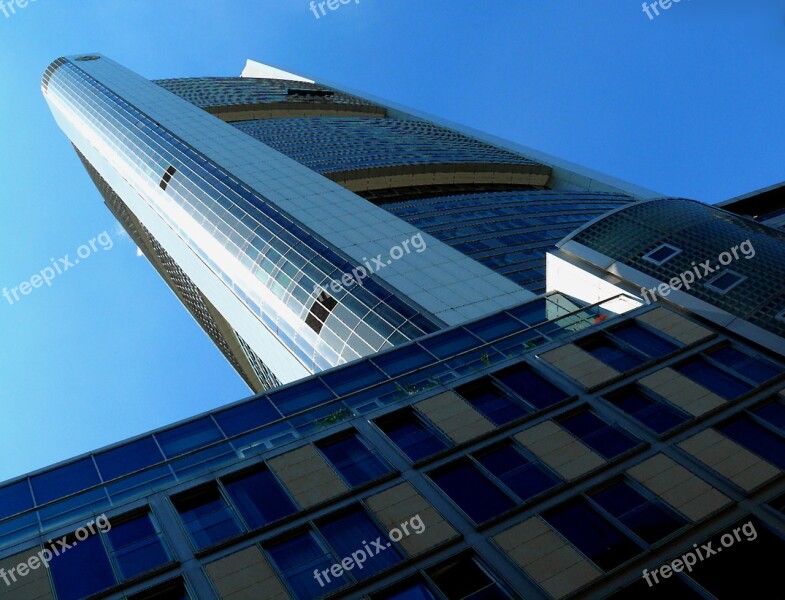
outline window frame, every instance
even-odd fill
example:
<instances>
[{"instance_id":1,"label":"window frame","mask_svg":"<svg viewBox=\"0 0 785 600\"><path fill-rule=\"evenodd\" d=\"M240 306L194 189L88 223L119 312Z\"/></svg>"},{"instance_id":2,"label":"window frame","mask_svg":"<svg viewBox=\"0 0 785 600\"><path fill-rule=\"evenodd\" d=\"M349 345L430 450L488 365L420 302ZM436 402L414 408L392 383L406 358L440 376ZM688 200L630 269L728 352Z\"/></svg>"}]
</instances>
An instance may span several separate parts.
<instances>
[{"instance_id":1,"label":"window frame","mask_svg":"<svg viewBox=\"0 0 785 600\"><path fill-rule=\"evenodd\" d=\"M731 269L724 269L709 279L703 282L704 287L721 295L723 295L730 291L746 280L747 276L741 274ZM736 275L738 279L728 287L724 288L714 285L714 282L728 274Z\"/></svg>"},{"instance_id":2,"label":"window frame","mask_svg":"<svg viewBox=\"0 0 785 600\"><path fill-rule=\"evenodd\" d=\"M663 242L643 255L642 259L657 266L661 266L682 252L683 250L671 244ZM657 259L653 258L653 255L664 248L668 248L674 251L663 259L658 261Z\"/></svg>"}]
</instances>

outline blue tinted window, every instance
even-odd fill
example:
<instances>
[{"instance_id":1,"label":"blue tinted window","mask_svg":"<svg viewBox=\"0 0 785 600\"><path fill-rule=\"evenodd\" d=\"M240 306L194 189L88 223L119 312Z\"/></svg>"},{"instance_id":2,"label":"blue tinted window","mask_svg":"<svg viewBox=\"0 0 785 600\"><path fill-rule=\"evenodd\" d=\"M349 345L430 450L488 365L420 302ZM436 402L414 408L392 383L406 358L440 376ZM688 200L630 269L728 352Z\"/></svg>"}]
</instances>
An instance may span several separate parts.
<instances>
[{"instance_id":1,"label":"blue tinted window","mask_svg":"<svg viewBox=\"0 0 785 600\"><path fill-rule=\"evenodd\" d=\"M616 329L612 330L611 334L651 358L658 358L671 353L678 349L678 346L632 321Z\"/></svg>"},{"instance_id":2,"label":"blue tinted window","mask_svg":"<svg viewBox=\"0 0 785 600\"><path fill-rule=\"evenodd\" d=\"M505 314L501 313L466 326L470 332L486 342L492 341L521 330L525 328L520 322Z\"/></svg>"},{"instance_id":3,"label":"blue tinted window","mask_svg":"<svg viewBox=\"0 0 785 600\"><path fill-rule=\"evenodd\" d=\"M647 498L625 482L617 482L591 495L592 499L611 514L618 519L627 527L649 544L653 544L671 534L687 524L686 520L658 500Z\"/></svg>"},{"instance_id":4,"label":"blue tinted window","mask_svg":"<svg viewBox=\"0 0 785 600\"><path fill-rule=\"evenodd\" d=\"M511 314L518 319L531 326L539 324L549 320L547 313L547 301L544 299L539 299L528 303L524 305L508 311Z\"/></svg>"},{"instance_id":5,"label":"blue tinted window","mask_svg":"<svg viewBox=\"0 0 785 600\"><path fill-rule=\"evenodd\" d=\"M329 552L311 531L268 546L267 550L272 560L297 600L311 600L347 584L349 580L345 573L336 579L330 572L330 567L341 560L333 556ZM315 570L320 572L319 581L315 576Z\"/></svg>"},{"instance_id":6,"label":"blue tinted window","mask_svg":"<svg viewBox=\"0 0 785 600\"><path fill-rule=\"evenodd\" d=\"M334 394L327 389L319 380L311 380L274 393L270 395L270 399L274 406L278 408L285 417L301 411L321 404L335 398Z\"/></svg>"},{"instance_id":7,"label":"blue tinted window","mask_svg":"<svg viewBox=\"0 0 785 600\"><path fill-rule=\"evenodd\" d=\"M220 440L224 438L211 418L205 417L156 434L157 439L167 458L172 458Z\"/></svg>"},{"instance_id":8,"label":"blue tinted window","mask_svg":"<svg viewBox=\"0 0 785 600\"><path fill-rule=\"evenodd\" d=\"M122 578L129 579L168 563L170 559L168 552L165 548L160 535L151 521L150 515L146 514L118 523L113 523L110 530L106 533L114 560L117 565Z\"/></svg>"},{"instance_id":9,"label":"blue tinted window","mask_svg":"<svg viewBox=\"0 0 785 600\"><path fill-rule=\"evenodd\" d=\"M387 378L381 371L368 362L364 361L352 366L346 367L334 372L326 374L322 377L323 382L335 392L339 397L361 389L366 388L386 380Z\"/></svg>"},{"instance_id":10,"label":"blue tinted window","mask_svg":"<svg viewBox=\"0 0 785 600\"><path fill-rule=\"evenodd\" d=\"M205 548L221 542L238 534L241 530L230 508L220 494L217 488L211 488L174 499L174 504L182 519L183 523L191 538L197 550Z\"/></svg>"},{"instance_id":11,"label":"blue tinted window","mask_svg":"<svg viewBox=\"0 0 785 600\"><path fill-rule=\"evenodd\" d=\"M49 565L58 599L63 600L78 600L97 593L113 586L117 583L105 550L99 535L91 535L80 542L70 535L66 542L71 548L54 556ZM57 550L61 549L59 545L55 545L53 549Z\"/></svg>"},{"instance_id":12,"label":"blue tinted window","mask_svg":"<svg viewBox=\"0 0 785 600\"><path fill-rule=\"evenodd\" d=\"M437 600L425 583L418 579L384 591L372 596L372 600Z\"/></svg>"},{"instance_id":13,"label":"blue tinted window","mask_svg":"<svg viewBox=\"0 0 785 600\"><path fill-rule=\"evenodd\" d=\"M546 512L542 515L553 527L604 571L608 571L622 564L641 552L641 548L589 505L585 498L576 498Z\"/></svg>"},{"instance_id":14,"label":"blue tinted window","mask_svg":"<svg viewBox=\"0 0 785 600\"><path fill-rule=\"evenodd\" d=\"M529 460L520 452L511 445L497 449L476 456L477 460L521 499L526 500L543 492L557 485L561 481L542 466Z\"/></svg>"},{"instance_id":15,"label":"blue tinted window","mask_svg":"<svg viewBox=\"0 0 785 600\"><path fill-rule=\"evenodd\" d=\"M381 537L383 541L386 536L371 519L358 507L349 512L337 517L326 519L317 523L318 529L324 536L336 556L341 557L351 556L353 552L363 547L364 543ZM383 542L384 550L377 550L375 555L367 559L362 569L352 569L351 572L355 579L361 580L373 575L401 561L403 557L395 545L386 546Z\"/></svg>"},{"instance_id":16,"label":"blue tinted window","mask_svg":"<svg viewBox=\"0 0 785 600\"><path fill-rule=\"evenodd\" d=\"M560 420L561 425L571 433L604 457L610 459L638 445L639 441L617 427L610 425L589 411L584 411L575 415Z\"/></svg>"},{"instance_id":17,"label":"blue tinted window","mask_svg":"<svg viewBox=\"0 0 785 600\"><path fill-rule=\"evenodd\" d=\"M28 482L26 479L19 482L0 488L0 519L5 518L31 508L34 506Z\"/></svg>"},{"instance_id":18,"label":"blue tinted window","mask_svg":"<svg viewBox=\"0 0 785 600\"><path fill-rule=\"evenodd\" d=\"M628 414L657 433L663 433L689 420L691 417L665 402L653 399L636 388L627 388L619 392L608 396L609 401Z\"/></svg>"},{"instance_id":19,"label":"blue tinted window","mask_svg":"<svg viewBox=\"0 0 785 600\"><path fill-rule=\"evenodd\" d=\"M130 498L158 486L162 486L175 480L169 467L163 464L162 466L151 468L109 484L107 484L106 488L112 500L116 502L120 500Z\"/></svg>"},{"instance_id":20,"label":"blue tinted window","mask_svg":"<svg viewBox=\"0 0 785 600\"><path fill-rule=\"evenodd\" d=\"M378 421L377 423L381 430L413 461L418 461L448 447L447 443L439 435L427 428L419 418L410 410L403 410L390 417Z\"/></svg>"},{"instance_id":21,"label":"blue tinted window","mask_svg":"<svg viewBox=\"0 0 785 600\"><path fill-rule=\"evenodd\" d=\"M732 369L738 373L760 384L782 373L783 369L778 365L760 356L750 356L729 346L713 352L708 355L711 359L715 360L727 367Z\"/></svg>"},{"instance_id":22,"label":"blue tinted window","mask_svg":"<svg viewBox=\"0 0 785 600\"><path fill-rule=\"evenodd\" d=\"M164 459L153 438L147 437L96 455L94 456L105 482L163 461Z\"/></svg>"},{"instance_id":23,"label":"blue tinted window","mask_svg":"<svg viewBox=\"0 0 785 600\"><path fill-rule=\"evenodd\" d=\"M31 480L35 498L38 504L49 502L92 486L102 483L91 458L87 458L32 477Z\"/></svg>"},{"instance_id":24,"label":"blue tinted window","mask_svg":"<svg viewBox=\"0 0 785 600\"><path fill-rule=\"evenodd\" d=\"M390 467L380 458L376 452L371 450L359 439L355 436L319 443L319 447L325 456L350 486L357 486L377 478L391 471Z\"/></svg>"},{"instance_id":25,"label":"blue tinted window","mask_svg":"<svg viewBox=\"0 0 785 600\"><path fill-rule=\"evenodd\" d=\"M732 400L752 389L751 385L744 382L723 369L716 367L699 356L675 368L682 374L695 382L719 395L727 400Z\"/></svg>"},{"instance_id":26,"label":"blue tinted window","mask_svg":"<svg viewBox=\"0 0 785 600\"><path fill-rule=\"evenodd\" d=\"M552 384L527 366L521 366L512 367L495 374L495 377L518 395L538 409L549 407L565 399L567 395L564 391Z\"/></svg>"},{"instance_id":27,"label":"blue tinted window","mask_svg":"<svg viewBox=\"0 0 785 600\"><path fill-rule=\"evenodd\" d=\"M462 459L431 473L430 476L439 487L476 523L482 523L511 509L515 506L515 502L503 492L468 459Z\"/></svg>"},{"instance_id":28,"label":"blue tinted window","mask_svg":"<svg viewBox=\"0 0 785 600\"><path fill-rule=\"evenodd\" d=\"M457 392L482 414L498 426L511 422L524 416L531 412L519 402L511 398L497 388L489 378L485 378L458 388Z\"/></svg>"},{"instance_id":29,"label":"blue tinted window","mask_svg":"<svg viewBox=\"0 0 785 600\"><path fill-rule=\"evenodd\" d=\"M717 428L732 439L780 468L785 470L785 440L780 436L775 434L746 416L742 416Z\"/></svg>"},{"instance_id":30,"label":"blue tinted window","mask_svg":"<svg viewBox=\"0 0 785 600\"><path fill-rule=\"evenodd\" d=\"M450 332L438 335L430 339L419 342L423 347L431 353L441 359L450 357L460 352L475 348L481 344L479 340L464 330L459 328Z\"/></svg>"},{"instance_id":31,"label":"blue tinted window","mask_svg":"<svg viewBox=\"0 0 785 600\"><path fill-rule=\"evenodd\" d=\"M778 429L782 432L785 432L785 405L782 399L778 398L778 399L754 410L752 412Z\"/></svg>"},{"instance_id":32,"label":"blue tinted window","mask_svg":"<svg viewBox=\"0 0 785 600\"><path fill-rule=\"evenodd\" d=\"M603 335L589 339L579 341L577 345L597 359L619 372L625 372L638 366L644 363L645 359L638 353L622 347Z\"/></svg>"},{"instance_id":33,"label":"blue tinted window","mask_svg":"<svg viewBox=\"0 0 785 600\"><path fill-rule=\"evenodd\" d=\"M267 397L262 397L215 414L214 417L223 431L228 436L237 435L280 419L281 415L273 406Z\"/></svg>"},{"instance_id":34,"label":"blue tinted window","mask_svg":"<svg viewBox=\"0 0 785 600\"><path fill-rule=\"evenodd\" d=\"M48 528L53 527L59 524L65 524L77 515L85 513L89 511L98 511L102 510L110 504L104 488L95 488L81 493L39 509L38 512L43 525Z\"/></svg>"},{"instance_id":35,"label":"blue tinted window","mask_svg":"<svg viewBox=\"0 0 785 600\"><path fill-rule=\"evenodd\" d=\"M435 358L416 345L413 345L408 347L393 351L383 355L373 358L373 363L384 371L389 376L394 377L430 364L435 362Z\"/></svg>"},{"instance_id":36,"label":"blue tinted window","mask_svg":"<svg viewBox=\"0 0 785 600\"><path fill-rule=\"evenodd\" d=\"M223 483L229 495L251 529L256 529L293 513L297 510L292 500L288 497L279 483L266 468L252 473L223 479Z\"/></svg>"}]
</instances>

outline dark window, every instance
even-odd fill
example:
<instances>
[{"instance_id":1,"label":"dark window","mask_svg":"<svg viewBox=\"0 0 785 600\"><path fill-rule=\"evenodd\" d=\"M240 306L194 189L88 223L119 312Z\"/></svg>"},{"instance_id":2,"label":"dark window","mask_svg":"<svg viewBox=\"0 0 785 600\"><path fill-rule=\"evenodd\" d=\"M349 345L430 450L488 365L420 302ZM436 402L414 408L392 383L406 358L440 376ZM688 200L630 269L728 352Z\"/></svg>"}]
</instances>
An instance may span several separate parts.
<instances>
[{"instance_id":1,"label":"dark window","mask_svg":"<svg viewBox=\"0 0 785 600\"><path fill-rule=\"evenodd\" d=\"M87 458L51 470L35 476L31 477L31 481L36 501L40 505L63 497L100 483L101 481L92 459Z\"/></svg>"},{"instance_id":2,"label":"dark window","mask_svg":"<svg viewBox=\"0 0 785 600\"><path fill-rule=\"evenodd\" d=\"M704 387L719 395L727 400L732 400L752 389L751 385L737 378L726 370L711 364L701 357L696 357L676 367L677 371Z\"/></svg>"},{"instance_id":3,"label":"dark window","mask_svg":"<svg viewBox=\"0 0 785 600\"><path fill-rule=\"evenodd\" d=\"M746 277L730 270L725 270L705 283L705 286L723 294L727 292L738 284L745 280Z\"/></svg>"},{"instance_id":4,"label":"dark window","mask_svg":"<svg viewBox=\"0 0 785 600\"><path fill-rule=\"evenodd\" d=\"M224 437L210 417L204 417L156 434L155 435L166 456L172 458L203 447L214 442L224 439Z\"/></svg>"},{"instance_id":5,"label":"dark window","mask_svg":"<svg viewBox=\"0 0 785 600\"><path fill-rule=\"evenodd\" d=\"M671 258L681 252L681 250L668 244L661 244L643 256L644 259L657 265L660 265L666 262Z\"/></svg>"},{"instance_id":6,"label":"dark window","mask_svg":"<svg viewBox=\"0 0 785 600\"><path fill-rule=\"evenodd\" d=\"M271 403L268 398L259 398L215 414L214 416L219 425L226 435L231 436L237 435L273 422L282 418L280 414Z\"/></svg>"},{"instance_id":7,"label":"dark window","mask_svg":"<svg viewBox=\"0 0 785 600\"><path fill-rule=\"evenodd\" d=\"M785 404L781 398L777 398L777 399L753 410L752 412L776 428L780 430L780 432L785 433Z\"/></svg>"},{"instance_id":8,"label":"dark window","mask_svg":"<svg viewBox=\"0 0 785 600\"><path fill-rule=\"evenodd\" d=\"M785 494L783 494L768 502L771 507L785 516Z\"/></svg>"},{"instance_id":9,"label":"dark window","mask_svg":"<svg viewBox=\"0 0 785 600\"><path fill-rule=\"evenodd\" d=\"M506 369L495 374L496 378L518 395L536 408L541 409L549 407L565 399L569 394L554 385L525 365L520 365Z\"/></svg>"},{"instance_id":10,"label":"dark window","mask_svg":"<svg viewBox=\"0 0 785 600\"><path fill-rule=\"evenodd\" d=\"M666 579L662 578L658 579L659 583L655 584L649 575L652 585L649 585L644 578L640 577L632 584L619 591L607 596L607 600L661 600L665 599L684 600L703 600L704 596L693 590L677 575Z\"/></svg>"},{"instance_id":11,"label":"dark window","mask_svg":"<svg viewBox=\"0 0 785 600\"><path fill-rule=\"evenodd\" d=\"M569 541L604 571L608 571L622 564L641 552L641 548L589 505L585 498L579 497L546 512L542 516Z\"/></svg>"},{"instance_id":12,"label":"dark window","mask_svg":"<svg viewBox=\"0 0 785 600\"><path fill-rule=\"evenodd\" d=\"M466 555L459 558L449 560L428 570L427 574L443 595L449 600L500 600L509 599L510 595L505 591L487 569L470 556Z\"/></svg>"},{"instance_id":13,"label":"dark window","mask_svg":"<svg viewBox=\"0 0 785 600\"><path fill-rule=\"evenodd\" d=\"M0 488L0 520L5 518L31 508L34 506L28 482L26 479L19 482Z\"/></svg>"},{"instance_id":14,"label":"dark window","mask_svg":"<svg viewBox=\"0 0 785 600\"><path fill-rule=\"evenodd\" d=\"M321 451L350 486L357 486L373 480L391 471L389 465L374 451L370 449L356 436L350 436L321 442L318 445Z\"/></svg>"},{"instance_id":15,"label":"dark window","mask_svg":"<svg viewBox=\"0 0 785 600\"><path fill-rule=\"evenodd\" d=\"M651 358L658 358L671 353L677 350L678 346L643 327L634 321L632 321L610 332L612 336L621 340L633 348Z\"/></svg>"},{"instance_id":16,"label":"dark window","mask_svg":"<svg viewBox=\"0 0 785 600\"><path fill-rule=\"evenodd\" d=\"M610 459L638 445L639 441L616 426L607 423L589 411L584 411L560 420L560 424L571 433L604 457Z\"/></svg>"},{"instance_id":17,"label":"dark window","mask_svg":"<svg viewBox=\"0 0 785 600\"><path fill-rule=\"evenodd\" d=\"M173 176L177 171L177 169L170 165L166 170L159 184L162 190L166 190L170 181Z\"/></svg>"},{"instance_id":18,"label":"dark window","mask_svg":"<svg viewBox=\"0 0 785 600\"><path fill-rule=\"evenodd\" d=\"M325 538L332 549L335 556L342 557L349 557L357 550L363 548L364 544L381 537L383 541L387 537L362 509L356 508L337 517L332 517L318 522L317 527ZM383 542L383 550L374 549L375 555L368 558L361 569L355 568L351 569L351 573L355 579L362 580L394 565L402 560L402 555L395 545L388 545Z\"/></svg>"},{"instance_id":19,"label":"dark window","mask_svg":"<svg viewBox=\"0 0 785 600\"><path fill-rule=\"evenodd\" d=\"M782 373L783 371L782 367L760 356L751 356L732 347L729 346L710 353L709 357L749 379L761 384Z\"/></svg>"},{"instance_id":20,"label":"dark window","mask_svg":"<svg viewBox=\"0 0 785 600\"><path fill-rule=\"evenodd\" d=\"M461 352L469 350L481 345L481 341L461 328L445 333L420 342L423 347L432 354L441 359L450 358Z\"/></svg>"},{"instance_id":21,"label":"dark window","mask_svg":"<svg viewBox=\"0 0 785 600\"><path fill-rule=\"evenodd\" d=\"M754 422L750 417L743 415L717 428L732 439L780 468L785 470L785 440L758 423Z\"/></svg>"},{"instance_id":22,"label":"dark window","mask_svg":"<svg viewBox=\"0 0 785 600\"><path fill-rule=\"evenodd\" d=\"M630 387L608 396L608 400L620 409L659 434L666 432L692 418L668 403L651 397L638 388Z\"/></svg>"},{"instance_id":23,"label":"dark window","mask_svg":"<svg viewBox=\"0 0 785 600\"><path fill-rule=\"evenodd\" d=\"M333 556L313 532L309 531L267 546L267 550L272 560L297 600L310 600L324 595L349 583L346 572L336 579L329 571L332 565L338 563L340 559ZM321 586L314 573L317 569L320 573Z\"/></svg>"},{"instance_id":24,"label":"dark window","mask_svg":"<svg viewBox=\"0 0 785 600\"><path fill-rule=\"evenodd\" d=\"M465 326L469 331L484 341L489 342L521 330L525 329L520 322L503 313L487 318L475 323Z\"/></svg>"},{"instance_id":25,"label":"dark window","mask_svg":"<svg viewBox=\"0 0 785 600\"><path fill-rule=\"evenodd\" d=\"M333 91L317 89L311 89L307 88L303 89L299 88L287 88L287 95L293 96L312 97L330 97L334 95Z\"/></svg>"},{"instance_id":26,"label":"dark window","mask_svg":"<svg viewBox=\"0 0 785 600\"><path fill-rule=\"evenodd\" d=\"M129 600L190 600L190 596L187 591L183 580L178 578L151 589L145 590L139 593L129 596Z\"/></svg>"},{"instance_id":27,"label":"dark window","mask_svg":"<svg viewBox=\"0 0 785 600\"><path fill-rule=\"evenodd\" d=\"M183 523L198 551L228 539L240 533L241 529L231 509L221 495L217 487L205 489L194 493L188 493L173 499L174 504L182 519Z\"/></svg>"},{"instance_id":28,"label":"dark window","mask_svg":"<svg viewBox=\"0 0 785 600\"><path fill-rule=\"evenodd\" d=\"M385 372L388 376L393 377L400 375L431 364L435 362L435 358L426 352L419 346L413 345L381 355L372 359L374 363Z\"/></svg>"},{"instance_id":29,"label":"dark window","mask_svg":"<svg viewBox=\"0 0 785 600\"><path fill-rule=\"evenodd\" d=\"M306 324L318 334L320 333L329 315L337 305L337 301L323 290L315 300L305 320Z\"/></svg>"},{"instance_id":30,"label":"dark window","mask_svg":"<svg viewBox=\"0 0 785 600\"><path fill-rule=\"evenodd\" d=\"M645 496L626 482L620 481L591 494L591 498L647 543L651 545L673 533L687 524L686 520L658 500Z\"/></svg>"},{"instance_id":31,"label":"dark window","mask_svg":"<svg viewBox=\"0 0 785 600\"><path fill-rule=\"evenodd\" d=\"M456 391L481 413L495 424L500 426L518 419L530 413L530 411L517 401L511 398L497 387L488 377L460 387Z\"/></svg>"},{"instance_id":32,"label":"dark window","mask_svg":"<svg viewBox=\"0 0 785 600\"><path fill-rule=\"evenodd\" d=\"M253 472L224 478L222 482L233 502L251 529L255 529L294 513L297 509L278 482L268 469L264 468Z\"/></svg>"},{"instance_id":33,"label":"dark window","mask_svg":"<svg viewBox=\"0 0 785 600\"><path fill-rule=\"evenodd\" d=\"M96 535L90 535L84 540L78 540L72 535L65 541L71 548L54 556L49 565L58 599L63 600L78 600L97 593L114 586L117 582L100 536ZM61 548L58 544L49 548L52 553Z\"/></svg>"},{"instance_id":34,"label":"dark window","mask_svg":"<svg viewBox=\"0 0 785 600\"><path fill-rule=\"evenodd\" d=\"M368 362L362 362L322 376L324 383L334 391L339 396L343 396L355 391L363 389L387 380L387 377L378 369Z\"/></svg>"},{"instance_id":35,"label":"dark window","mask_svg":"<svg viewBox=\"0 0 785 600\"><path fill-rule=\"evenodd\" d=\"M782 557L785 553L785 543L779 536L774 534L757 518L749 516L718 532L711 538L715 551L719 547L722 551L705 560L699 560L689 576L697 582L717 598L779 597L782 593L773 591L782 588ZM722 546L720 541L724 533L733 536L734 543L726 547ZM741 528L738 542L732 532L737 528Z\"/></svg>"},{"instance_id":36,"label":"dark window","mask_svg":"<svg viewBox=\"0 0 785 600\"><path fill-rule=\"evenodd\" d=\"M378 420L377 424L382 431L414 462L432 455L448 447L447 442L438 434L426 426L421 419L414 414L411 409L405 409L390 416Z\"/></svg>"},{"instance_id":37,"label":"dark window","mask_svg":"<svg viewBox=\"0 0 785 600\"><path fill-rule=\"evenodd\" d=\"M506 446L498 449L491 450L475 456L476 460L518 496L522 500L527 500L557 485L561 481L541 465L528 459L519 450L512 446Z\"/></svg>"},{"instance_id":38,"label":"dark window","mask_svg":"<svg viewBox=\"0 0 785 600\"><path fill-rule=\"evenodd\" d=\"M429 473L432 480L476 523L482 523L513 508L516 504L511 498L500 489L468 459L462 459Z\"/></svg>"},{"instance_id":39,"label":"dark window","mask_svg":"<svg viewBox=\"0 0 785 600\"><path fill-rule=\"evenodd\" d=\"M111 529L106 533L113 558L123 579L129 579L168 563L171 559L149 514L144 514L121 522L113 523Z\"/></svg>"},{"instance_id":40,"label":"dark window","mask_svg":"<svg viewBox=\"0 0 785 600\"><path fill-rule=\"evenodd\" d=\"M436 600L436 596L420 578L400 584L371 596L372 600Z\"/></svg>"},{"instance_id":41,"label":"dark window","mask_svg":"<svg viewBox=\"0 0 785 600\"><path fill-rule=\"evenodd\" d=\"M580 340L577 344L580 348L587 352L597 359L619 372L626 372L643 364L647 361L641 354L621 346L604 335L599 335L591 338Z\"/></svg>"},{"instance_id":42,"label":"dark window","mask_svg":"<svg viewBox=\"0 0 785 600\"><path fill-rule=\"evenodd\" d=\"M152 437L147 437L95 455L96 462L105 481L111 480L163 461L164 457Z\"/></svg>"}]
</instances>

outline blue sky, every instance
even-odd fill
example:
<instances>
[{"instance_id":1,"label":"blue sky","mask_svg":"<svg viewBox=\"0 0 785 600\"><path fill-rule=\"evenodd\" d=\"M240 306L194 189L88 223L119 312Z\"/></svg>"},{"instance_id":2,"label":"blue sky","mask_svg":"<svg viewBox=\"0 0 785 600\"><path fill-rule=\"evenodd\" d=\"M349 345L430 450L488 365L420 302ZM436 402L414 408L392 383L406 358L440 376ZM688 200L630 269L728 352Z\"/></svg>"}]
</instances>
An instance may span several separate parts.
<instances>
[{"instance_id":1,"label":"blue sky","mask_svg":"<svg viewBox=\"0 0 785 600\"><path fill-rule=\"evenodd\" d=\"M316 20L306 0L164 1L36 0L6 19L0 12L0 285L12 288L107 230L115 243L111 250L102 250L12 305L0 297L0 481L247 396L247 388L129 240L120 233L69 144L57 128L39 91L43 69L58 55L99 51L149 78L239 75L247 57L333 81L475 127L658 191L714 202L785 180L785 120L781 107L785 91L785 6L778 0L684 0L650 21L637 0L483 0L360 0Z\"/></svg>"}]
</instances>

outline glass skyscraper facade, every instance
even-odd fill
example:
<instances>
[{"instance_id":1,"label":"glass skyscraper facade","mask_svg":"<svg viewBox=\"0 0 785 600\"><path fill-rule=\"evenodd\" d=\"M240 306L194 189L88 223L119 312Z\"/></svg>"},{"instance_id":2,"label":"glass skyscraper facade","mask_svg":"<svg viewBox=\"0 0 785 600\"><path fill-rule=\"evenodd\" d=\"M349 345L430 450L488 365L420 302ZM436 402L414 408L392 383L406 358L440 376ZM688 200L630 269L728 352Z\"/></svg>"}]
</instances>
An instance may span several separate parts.
<instances>
[{"instance_id":1,"label":"glass skyscraper facade","mask_svg":"<svg viewBox=\"0 0 785 600\"><path fill-rule=\"evenodd\" d=\"M43 78L44 94L109 209L256 394L243 400L0 484L0 596L11 599L231 600L344 598L414 600L596 598L764 598L779 586L778 564L785 546L785 342L776 322L785 243L780 231L694 201L658 198L543 156L397 107L295 76L146 80L97 54L55 60ZM640 289L668 283L695 260L712 258L748 240L756 254L742 253L712 285L647 299ZM394 258L358 284L330 285L376 256ZM395 258L389 249L419 235L428 249Z\"/></svg>"}]
</instances>

